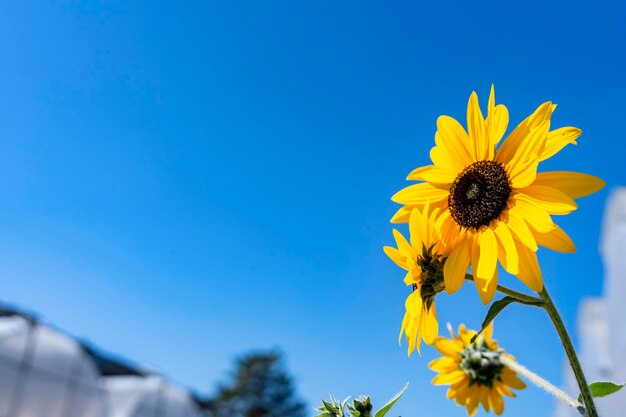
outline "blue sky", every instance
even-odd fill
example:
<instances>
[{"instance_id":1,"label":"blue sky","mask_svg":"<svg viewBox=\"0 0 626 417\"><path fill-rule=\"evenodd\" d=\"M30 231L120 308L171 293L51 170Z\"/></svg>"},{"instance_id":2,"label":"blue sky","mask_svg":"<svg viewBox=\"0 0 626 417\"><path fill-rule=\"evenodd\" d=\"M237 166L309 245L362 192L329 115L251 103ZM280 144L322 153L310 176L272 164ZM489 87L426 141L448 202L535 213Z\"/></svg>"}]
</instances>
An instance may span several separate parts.
<instances>
[{"instance_id":1,"label":"blue sky","mask_svg":"<svg viewBox=\"0 0 626 417\"><path fill-rule=\"evenodd\" d=\"M0 19L0 268L2 299L33 309L57 325L112 352L156 366L182 383L205 392L228 371L233 356L253 348L281 347L310 407L330 392L338 396L369 393L380 403L410 380L410 389L396 410L405 417L464 415L446 396L444 388L430 386L432 349L410 359L396 342L406 295L402 272L383 255L382 246L392 242L389 220L396 208L389 196L404 186L408 171L427 162L439 114L447 114L463 120L468 96L475 89L484 107L491 82L496 86L497 101L508 106L513 126L545 100L557 102L554 126L574 125L584 130L578 144L541 165L542 170L577 170L601 176L609 184L602 192L580 201L579 211L558 221L575 240L579 253L567 255L541 250L540 260L547 284L571 329L580 297L602 293L602 271L598 242L603 205L610 189L623 184L626 51L625 4L616 0L592 4L582 1L505 3L324 1L306 2L61 2L33 7L21 2L3 4ZM544 313L514 306L496 321L496 336L525 365L559 384L563 351ZM437 299L440 321L478 326L486 310L468 285L458 296ZM532 387L507 404L508 415L551 415L552 399ZM502 280L515 287L513 277Z\"/></svg>"}]
</instances>

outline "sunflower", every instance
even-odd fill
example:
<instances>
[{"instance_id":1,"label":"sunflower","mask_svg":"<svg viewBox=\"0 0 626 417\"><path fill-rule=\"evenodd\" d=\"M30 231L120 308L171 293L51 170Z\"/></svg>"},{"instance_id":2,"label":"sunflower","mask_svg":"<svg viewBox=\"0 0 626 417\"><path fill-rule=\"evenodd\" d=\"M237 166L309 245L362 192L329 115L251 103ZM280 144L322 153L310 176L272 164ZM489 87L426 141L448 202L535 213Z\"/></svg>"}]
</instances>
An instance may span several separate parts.
<instances>
[{"instance_id":1,"label":"sunflower","mask_svg":"<svg viewBox=\"0 0 626 417\"><path fill-rule=\"evenodd\" d=\"M428 367L439 373L432 381L434 385L449 385L447 397L455 400L458 405L466 407L469 416L475 415L480 402L487 413L491 408L498 415L502 414L504 408L503 395L516 397L511 388L519 390L526 387L525 383L519 379L514 371L500 362L501 356L506 356L511 360L515 359L511 356L506 354L491 337L493 328L491 323L472 344L471 340L476 332L466 329L464 325L459 326L459 335L457 336L450 326L451 339L440 337L434 343L435 348L444 356L431 362Z\"/></svg>"},{"instance_id":2,"label":"sunflower","mask_svg":"<svg viewBox=\"0 0 626 417\"><path fill-rule=\"evenodd\" d=\"M470 95L467 111L467 131L453 118L446 116L438 117L435 144L430 153L433 164L415 169L406 179L422 182L404 188L392 197L393 201L403 205L392 219L392 223L406 223L412 209L422 207L428 200L433 208L440 208L437 225L445 242L455 242L444 268L445 288L448 293L453 293L462 287L467 269L471 266L475 283L483 303L487 303L493 298L497 285L498 260L506 271L516 276L532 290L539 292L543 289L543 281L536 254L539 245L561 252L575 252L575 247L568 235L553 222L551 215L565 215L577 209L575 199L594 193L604 186L604 181L590 175L565 171L537 173L538 164L554 155L568 144L575 144L582 131L574 127L564 127L550 131L550 118L557 105L548 102L541 105L511 132L498 148L498 145L508 126L508 110L503 104L496 105L493 85L488 103L487 118L483 118L475 91Z\"/></svg>"},{"instance_id":3,"label":"sunflower","mask_svg":"<svg viewBox=\"0 0 626 417\"><path fill-rule=\"evenodd\" d=\"M419 353L422 339L426 344L432 345L438 335L438 324L434 300L437 293L443 291L444 284L442 274L443 265L448 254L448 249L440 237L438 231L434 226L434 221L438 216L439 208L430 212L428 202L422 210L416 208L410 213L409 222L410 242L395 228L393 232L397 247L385 246L384 251L392 261L407 272L403 282L408 286L412 286L413 291L407 298L405 304L405 314L403 319L399 336L399 343L404 332L407 340L409 357L416 348Z\"/></svg>"}]
</instances>

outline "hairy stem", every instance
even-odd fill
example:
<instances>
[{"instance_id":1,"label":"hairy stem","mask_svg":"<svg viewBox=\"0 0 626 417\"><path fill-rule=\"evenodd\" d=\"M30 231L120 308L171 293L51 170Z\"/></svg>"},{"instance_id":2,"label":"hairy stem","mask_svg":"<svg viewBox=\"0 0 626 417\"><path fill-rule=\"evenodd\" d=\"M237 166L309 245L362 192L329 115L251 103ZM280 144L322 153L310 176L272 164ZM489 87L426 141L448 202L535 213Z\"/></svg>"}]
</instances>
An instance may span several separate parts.
<instances>
[{"instance_id":1,"label":"hairy stem","mask_svg":"<svg viewBox=\"0 0 626 417\"><path fill-rule=\"evenodd\" d=\"M584 408L574 399L566 393L539 376L505 355L500 356L501 363L521 375L558 399L564 402L570 406L578 410L581 414L585 414Z\"/></svg>"}]
</instances>

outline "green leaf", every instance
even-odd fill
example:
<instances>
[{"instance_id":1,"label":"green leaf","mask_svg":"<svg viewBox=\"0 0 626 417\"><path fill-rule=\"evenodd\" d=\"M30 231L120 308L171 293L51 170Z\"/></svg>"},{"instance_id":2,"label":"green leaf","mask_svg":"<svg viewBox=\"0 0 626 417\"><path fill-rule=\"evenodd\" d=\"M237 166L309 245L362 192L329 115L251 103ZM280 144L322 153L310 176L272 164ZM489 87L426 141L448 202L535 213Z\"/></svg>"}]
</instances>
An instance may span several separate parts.
<instances>
[{"instance_id":1,"label":"green leaf","mask_svg":"<svg viewBox=\"0 0 626 417\"><path fill-rule=\"evenodd\" d=\"M506 296L492 303L487 313L479 331L472 337L471 342L473 343L477 338L495 318L500 312L510 304L515 302L528 305L538 305L538 303L532 302L526 302L510 296Z\"/></svg>"},{"instance_id":2,"label":"green leaf","mask_svg":"<svg viewBox=\"0 0 626 417\"><path fill-rule=\"evenodd\" d=\"M404 393L408 387L409 383L407 382L400 392L399 392L391 399L379 410L376 412L374 417L384 417L386 414L401 397Z\"/></svg>"},{"instance_id":3,"label":"green leaf","mask_svg":"<svg viewBox=\"0 0 626 417\"><path fill-rule=\"evenodd\" d=\"M624 387L624 384L619 385L612 382L604 381L600 382L594 382L589 385L590 390L593 397L603 397L614 393L620 390ZM582 403L582 395L579 395L578 398L579 403Z\"/></svg>"}]
</instances>

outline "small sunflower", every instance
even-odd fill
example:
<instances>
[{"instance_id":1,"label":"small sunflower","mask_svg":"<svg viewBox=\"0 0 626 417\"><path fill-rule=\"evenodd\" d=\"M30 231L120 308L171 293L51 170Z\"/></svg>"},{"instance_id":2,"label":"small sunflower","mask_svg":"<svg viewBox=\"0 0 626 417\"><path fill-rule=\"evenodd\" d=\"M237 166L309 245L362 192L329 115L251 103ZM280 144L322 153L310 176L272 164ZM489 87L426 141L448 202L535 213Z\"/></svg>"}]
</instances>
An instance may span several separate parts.
<instances>
[{"instance_id":1,"label":"small sunflower","mask_svg":"<svg viewBox=\"0 0 626 417\"><path fill-rule=\"evenodd\" d=\"M450 327L451 339L440 337L434 343L435 348L444 356L431 362L429 367L440 374L433 379L433 385L449 385L447 397L454 400L458 405L466 407L469 416L474 416L480 403L487 412L491 409L498 415L502 414L504 407L503 395L516 397L511 388L519 390L526 387L525 383L517 377L515 372L500 362L501 356L506 356L511 360L515 359L511 356L506 354L491 337L493 328L491 323L480 336L472 344L471 339L477 333L466 329L464 325L460 325L458 337Z\"/></svg>"},{"instance_id":2,"label":"small sunflower","mask_svg":"<svg viewBox=\"0 0 626 417\"><path fill-rule=\"evenodd\" d=\"M406 311L403 320L399 336L401 341L402 333L406 334L409 357L416 348L419 353L422 339L426 344L432 345L438 335L438 324L434 300L437 293L443 291L444 285L442 274L444 262L448 254L448 250L434 225L434 220L438 217L439 208L430 212L429 205L425 204L423 211L414 208L410 214L409 222L410 242L397 230L392 230L398 248L385 246L384 251L397 265L407 271L404 280L405 284L413 287L413 291L407 298L405 304Z\"/></svg>"},{"instance_id":3,"label":"small sunflower","mask_svg":"<svg viewBox=\"0 0 626 417\"><path fill-rule=\"evenodd\" d=\"M475 91L470 95L467 111L468 132L453 118L446 116L438 117L435 144L430 153L433 164L419 168L410 173L407 180L423 181L405 188L394 195L391 200L403 205L392 219L393 224L406 222L413 208L423 206L428 200L433 209L441 209L437 224L444 240L454 246L444 269L446 291L451 294L461 288L467 269L471 266L474 279L482 301L486 304L492 299L497 287L497 266L498 260L505 270L516 276L532 290L539 292L543 289L543 281L536 254L539 245L561 252L575 252L575 247L568 235L553 222L551 215L566 215L578 207L574 200L596 192L604 186L604 181L590 175L565 171L537 173L538 164L554 155L568 144L575 144L582 131L574 127L564 127L550 131L550 118L557 105L547 102L541 105L511 132L501 146L497 147L508 126L508 110L503 104L496 106L493 85L488 103L487 119L483 118Z\"/></svg>"}]
</instances>

